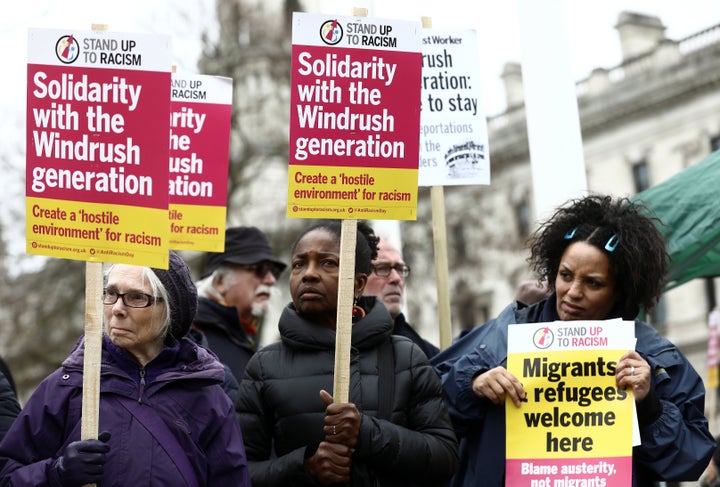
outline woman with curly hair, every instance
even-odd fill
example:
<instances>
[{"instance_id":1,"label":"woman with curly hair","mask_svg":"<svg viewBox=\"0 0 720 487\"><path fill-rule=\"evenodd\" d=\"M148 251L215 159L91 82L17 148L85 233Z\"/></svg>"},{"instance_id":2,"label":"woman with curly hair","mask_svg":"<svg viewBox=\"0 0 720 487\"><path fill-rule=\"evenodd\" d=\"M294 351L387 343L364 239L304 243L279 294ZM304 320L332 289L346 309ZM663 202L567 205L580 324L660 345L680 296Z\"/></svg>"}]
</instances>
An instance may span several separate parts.
<instances>
[{"instance_id":1,"label":"woman with curly hair","mask_svg":"<svg viewBox=\"0 0 720 487\"><path fill-rule=\"evenodd\" d=\"M642 444L633 448L633 487L648 487L661 480L695 480L701 475L713 452L715 444L704 415L705 390L701 379L681 351L648 324L637 319L640 309L648 311L656 305L664 286L669 258L662 235L656 226L657 220L649 216L645 208L625 198L591 195L568 202L531 235L529 264L541 281L545 281L551 292L547 298L531 306L515 300L498 317L472 331L431 361L442 378L445 397L461 444L460 463L452 486L505 486L505 406L507 397L518 408L527 395L520 381L506 369L508 324L557 321L622 319L635 322L636 349L623 354L617 362L615 377L617 388L633 390Z\"/></svg>"},{"instance_id":2,"label":"woman with curly hair","mask_svg":"<svg viewBox=\"0 0 720 487\"><path fill-rule=\"evenodd\" d=\"M373 259L377 257L378 238L365 222L358 222L355 251L354 302L343 303L353 307L349 384L349 402L334 402L332 395L334 372L340 258L341 222L324 221L304 231L293 245L289 281L292 302L285 307L279 319L280 341L262 348L249 361L237 396L236 409L244 437L253 487L340 485L351 487L409 487L442 485L449 480L457 463L457 441L442 395L441 383L422 350L408 338L392 335L393 320L385 306L374 296L362 296Z\"/></svg>"}]
</instances>

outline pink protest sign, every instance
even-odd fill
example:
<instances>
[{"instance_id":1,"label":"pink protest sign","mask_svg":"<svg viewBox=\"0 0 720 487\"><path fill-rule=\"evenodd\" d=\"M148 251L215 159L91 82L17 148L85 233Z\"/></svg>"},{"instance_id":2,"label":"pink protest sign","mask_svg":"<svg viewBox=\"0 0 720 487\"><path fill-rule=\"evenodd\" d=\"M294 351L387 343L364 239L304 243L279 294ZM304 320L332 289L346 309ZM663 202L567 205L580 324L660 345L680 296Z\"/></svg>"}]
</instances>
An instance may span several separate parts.
<instances>
[{"instance_id":1,"label":"pink protest sign","mask_svg":"<svg viewBox=\"0 0 720 487\"><path fill-rule=\"evenodd\" d=\"M71 31L47 29L30 29L28 41L26 176L26 232L28 253L91 261L109 261L166 267L169 247L167 137L169 131L171 50L169 37L165 36L89 31Z\"/></svg>"},{"instance_id":2,"label":"pink protest sign","mask_svg":"<svg viewBox=\"0 0 720 487\"><path fill-rule=\"evenodd\" d=\"M422 28L420 22L414 22L358 17L331 17L313 14L295 13L293 17L293 32L288 201L287 216L296 218L387 219L411 220L416 218L419 150L420 98L422 62L420 41Z\"/></svg>"},{"instance_id":3,"label":"pink protest sign","mask_svg":"<svg viewBox=\"0 0 720 487\"><path fill-rule=\"evenodd\" d=\"M170 178L169 194L170 210L170 246L174 249L220 252L224 249L228 175L230 128L232 105L232 78L202 75L189 75L173 74L172 91L169 174Z\"/></svg>"}]
</instances>

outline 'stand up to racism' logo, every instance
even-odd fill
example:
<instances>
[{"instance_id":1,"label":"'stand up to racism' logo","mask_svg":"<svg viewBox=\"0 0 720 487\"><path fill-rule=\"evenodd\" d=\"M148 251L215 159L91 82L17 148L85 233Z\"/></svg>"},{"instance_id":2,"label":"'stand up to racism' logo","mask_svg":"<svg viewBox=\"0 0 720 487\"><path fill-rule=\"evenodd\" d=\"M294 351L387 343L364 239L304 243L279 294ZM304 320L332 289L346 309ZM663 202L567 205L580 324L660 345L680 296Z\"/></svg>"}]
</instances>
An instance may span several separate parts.
<instances>
[{"instance_id":1,"label":"'stand up to racism' logo","mask_svg":"<svg viewBox=\"0 0 720 487\"><path fill-rule=\"evenodd\" d=\"M554 340L554 334L548 327L544 327L539 329L534 333L533 338L533 342L535 346L539 349L546 349L551 346Z\"/></svg>"},{"instance_id":2,"label":"'stand up to racism' logo","mask_svg":"<svg viewBox=\"0 0 720 487\"><path fill-rule=\"evenodd\" d=\"M343 36L343 30L341 24L336 20L328 20L323 23L320 28L320 36L323 42L329 45L335 45L340 42Z\"/></svg>"},{"instance_id":3,"label":"'stand up to racism' logo","mask_svg":"<svg viewBox=\"0 0 720 487\"><path fill-rule=\"evenodd\" d=\"M70 64L76 61L80 52L79 44L73 35L66 35L57 40L55 48L57 58L63 63Z\"/></svg>"}]
</instances>

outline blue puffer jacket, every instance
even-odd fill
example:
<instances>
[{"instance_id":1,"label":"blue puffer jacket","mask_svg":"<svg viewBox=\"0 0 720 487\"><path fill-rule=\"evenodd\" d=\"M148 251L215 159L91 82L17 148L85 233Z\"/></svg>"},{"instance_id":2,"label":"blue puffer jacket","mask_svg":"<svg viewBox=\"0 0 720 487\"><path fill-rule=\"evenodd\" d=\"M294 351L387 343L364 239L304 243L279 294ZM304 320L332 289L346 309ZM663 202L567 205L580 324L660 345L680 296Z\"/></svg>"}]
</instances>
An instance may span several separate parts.
<instances>
[{"instance_id":1,"label":"blue puffer jacket","mask_svg":"<svg viewBox=\"0 0 720 487\"><path fill-rule=\"evenodd\" d=\"M546 300L529 307L516 301L504 309L497 318L473 330L431 360L442 380L445 398L460 441L460 463L451 486L468 486L499 487L504 485L505 445L505 407L477 397L472 390L472 380L479 374L501 365L506 367L507 353L507 330L509 324L549 321L543 311L545 306L554 306L554 294ZM636 349L655 372L652 384L663 411L655 420L648 423L639 418L642 445L633 449L633 487L651 487L659 480L696 480L708 464L715 448L715 441L709 431L704 411L705 388L700 377L679 349L646 323L635 320Z\"/></svg>"},{"instance_id":2,"label":"blue puffer jacket","mask_svg":"<svg viewBox=\"0 0 720 487\"><path fill-rule=\"evenodd\" d=\"M186 338L165 349L143 369L105 337L103 344L100 385L99 430L111 432L110 445L103 480L98 484L104 487L182 486L186 484L172 460L157 441L117 400L117 396L124 396L154 409L177 437L191 464L201 486L250 486L243 441L231 401L219 385L225 376L221 364L203 348ZM53 464L70 442L80 439L84 344L82 338L61 367L42 381L29 400L0 445L0 486L54 486Z\"/></svg>"}]
</instances>

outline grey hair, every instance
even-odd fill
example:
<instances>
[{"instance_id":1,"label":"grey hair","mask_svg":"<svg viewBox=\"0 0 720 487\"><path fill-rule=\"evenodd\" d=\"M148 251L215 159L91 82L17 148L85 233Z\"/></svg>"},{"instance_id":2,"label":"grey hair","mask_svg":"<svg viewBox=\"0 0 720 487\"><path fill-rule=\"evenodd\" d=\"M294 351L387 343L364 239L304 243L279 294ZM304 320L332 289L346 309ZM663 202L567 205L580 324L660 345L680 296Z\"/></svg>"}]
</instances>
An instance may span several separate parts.
<instances>
[{"instance_id":1,"label":"grey hair","mask_svg":"<svg viewBox=\"0 0 720 487\"><path fill-rule=\"evenodd\" d=\"M147 281L151 288L151 295L161 297L166 304L166 306L162 308L162 337L165 338L169 333L171 325L171 315L169 306L171 305L168 293L164 286L160 280L150 267L142 266L142 274L143 282ZM115 265L115 263L109 267L104 276L104 282L107 283L107 279ZM155 300L151 306L153 310L153 318L158 311L157 304ZM176 303L171 304L176 305Z\"/></svg>"},{"instance_id":2,"label":"grey hair","mask_svg":"<svg viewBox=\"0 0 720 487\"><path fill-rule=\"evenodd\" d=\"M198 296L213 298L222 302L224 298L215 287L215 283L230 273L234 271L235 267L231 265L221 264L208 276L197 282L196 285L198 292Z\"/></svg>"}]
</instances>

